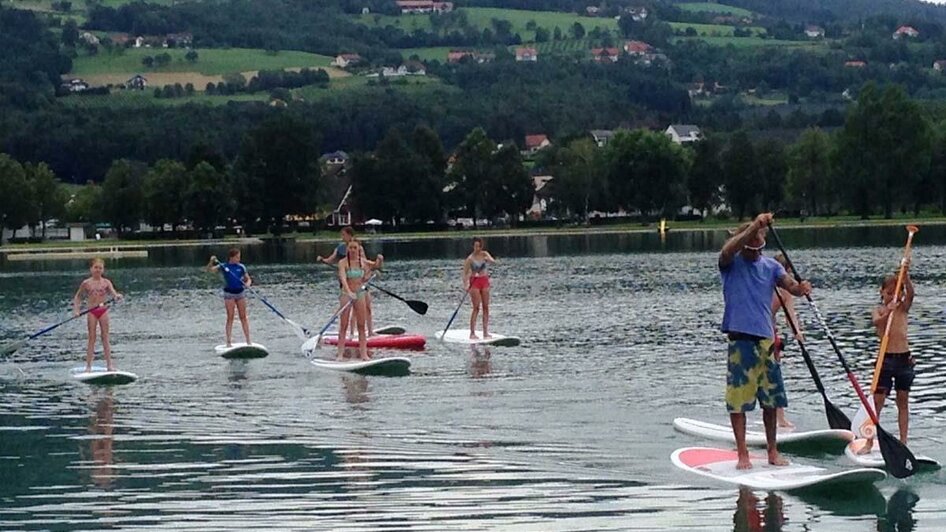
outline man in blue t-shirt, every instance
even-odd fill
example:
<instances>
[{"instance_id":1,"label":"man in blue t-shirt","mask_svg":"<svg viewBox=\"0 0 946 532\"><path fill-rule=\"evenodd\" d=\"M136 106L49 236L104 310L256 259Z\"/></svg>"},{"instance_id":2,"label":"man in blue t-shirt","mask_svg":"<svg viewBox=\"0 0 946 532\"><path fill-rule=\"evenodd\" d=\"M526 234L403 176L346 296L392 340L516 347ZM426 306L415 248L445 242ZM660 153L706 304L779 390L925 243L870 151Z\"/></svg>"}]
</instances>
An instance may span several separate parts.
<instances>
[{"instance_id":1,"label":"man in blue t-shirt","mask_svg":"<svg viewBox=\"0 0 946 532\"><path fill-rule=\"evenodd\" d=\"M754 409L757 399L763 410L769 464L786 466L789 462L779 454L776 445L776 408L788 406L780 368L773 355L774 330L771 309L771 304L776 286L782 287L795 296L809 295L812 286L806 281L799 283L775 260L762 255L766 235L773 218L771 212L757 215L753 222L743 225L724 245L719 256L718 265L722 279L725 307L721 330L728 335L728 367L725 399L737 445L738 458L737 469L748 469L752 467L745 442L746 412Z\"/></svg>"}]
</instances>

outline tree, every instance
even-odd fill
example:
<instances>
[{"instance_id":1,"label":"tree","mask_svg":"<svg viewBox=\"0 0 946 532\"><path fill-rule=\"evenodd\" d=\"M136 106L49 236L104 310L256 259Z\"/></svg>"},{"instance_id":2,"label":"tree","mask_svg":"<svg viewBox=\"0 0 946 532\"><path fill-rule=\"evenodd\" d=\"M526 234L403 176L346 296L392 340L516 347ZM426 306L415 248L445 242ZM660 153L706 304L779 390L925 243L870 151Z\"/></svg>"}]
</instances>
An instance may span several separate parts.
<instances>
[{"instance_id":1,"label":"tree","mask_svg":"<svg viewBox=\"0 0 946 532\"><path fill-rule=\"evenodd\" d=\"M158 67L162 67L166 66L171 63L172 57L166 52L165 52L158 55L154 57L154 62Z\"/></svg>"},{"instance_id":2,"label":"tree","mask_svg":"<svg viewBox=\"0 0 946 532\"><path fill-rule=\"evenodd\" d=\"M558 205L559 213L576 215L587 224L589 212L596 206L607 209L601 200L607 195L603 169L602 151L591 138L584 137L569 142L563 147L555 146L542 152L548 154L542 164L554 175L554 180L547 186L551 186L553 201L551 208Z\"/></svg>"},{"instance_id":3,"label":"tree","mask_svg":"<svg viewBox=\"0 0 946 532\"><path fill-rule=\"evenodd\" d=\"M572 36L576 39L583 39L586 33L583 26L580 22L575 22L571 29Z\"/></svg>"},{"instance_id":4,"label":"tree","mask_svg":"<svg viewBox=\"0 0 946 532\"><path fill-rule=\"evenodd\" d=\"M101 206L103 215L121 235L128 228L133 229L142 219L144 211L144 203L141 189L147 167L141 163L124 159L114 161L106 174L102 187Z\"/></svg>"},{"instance_id":5,"label":"tree","mask_svg":"<svg viewBox=\"0 0 946 532\"><path fill-rule=\"evenodd\" d=\"M661 133L639 129L618 132L609 143L605 151L609 188L619 203L627 209L638 209L645 218L651 214L666 215L680 207L685 199L685 177L690 167L690 159L683 149Z\"/></svg>"},{"instance_id":6,"label":"tree","mask_svg":"<svg viewBox=\"0 0 946 532\"><path fill-rule=\"evenodd\" d=\"M788 167L786 187L789 198L796 202L812 216L817 216L823 210L829 210L832 202L831 196L834 190L831 184L830 149L830 142L826 134L818 129L808 129L802 134L797 142L790 147L788 155Z\"/></svg>"},{"instance_id":7,"label":"tree","mask_svg":"<svg viewBox=\"0 0 946 532\"><path fill-rule=\"evenodd\" d=\"M187 183L186 169L184 165L177 161L164 159L157 161L153 167L145 174L142 188L145 216L150 225L162 232L165 224L170 224L173 230L175 226L180 224L184 219L183 191Z\"/></svg>"},{"instance_id":8,"label":"tree","mask_svg":"<svg viewBox=\"0 0 946 532\"><path fill-rule=\"evenodd\" d=\"M74 19L71 18L66 20L62 27L61 39L60 39L63 45L69 47L75 47L79 39L78 25Z\"/></svg>"},{"instance_id":9,"label":"tree","mask_svg":"<svg viewBox=\"0 0 946 532\"><path fill-rule=\"evenodd\" d=\"M688 177L687 184L690 205L701 213L704 217L719 202L719 190L722 183L723 173L719 157L719 144L715 139L705 138L693 144L694 154L693 163Z\"/></svg>"},{"instance_id":10,"label":"tree","mask_svg":"<svg viewBox=\"0 0 946 532\"><path fill-rule=\"evenodd\" d=\"M524 166L521 154L515 144L507 144L492 154L487 183L484 192L484 202L482 206L483 213L489 217L495 217L504 214L508 215L514 226L518 220L519 216L527 210L532 203L535 190L528 172Z\"/></svg>"},{"instance_id":11,"label":"tree","mask_svg":"<svg viewBox=\"0 0 946 532\"><path fill-rule=\"evenodd\" d=\"M146 56L142 58L142 63L145 67L150 68L154 67L155 62L155 58L151 56Z\"/></svg>"},{"instance_id":12,"label":"tree","mask_svg":"<svg viewBox=\"0 0 946 532\"><path fill-rule=\"evenodd\" d=\"M268 225L273 234L281 234L285 216L292 214L304 214L313 212L321 175L318 148L320 143L309 125L285 113L278 113L247 134L242 143L235 165L239 184L236 195L246 223L252 223L258 218Z\"/></svg>"},{"instance_id":13,"label":"tree","mask_svg":"<svg viewBox=\"0 0 946 532\"><path fill-rule=\"evenodd\" d=\"M208 162L200 161L188 174L188 184L183 194L184 213L196 229L205 232L212 232L217 226L225 223L233 208L232 192L225 175Z\"/></svg>"},{"instance_id":14,"label":"tree","mask_svg":"<svg viewBox=\"0 0 946 532\"><path fill-rule=\"evenodd\" d=\"M28 223L32 226L39 224L42 228L42 238L46 238L46 222L51 219L64 217L65 207L68 200L67 194L64 188L50 168L44 163L24 165L24 172L29 185L29 192L31 207L31 215Z\"/></svg>"},{"instance_id":15,"label":"tree","mask_svg":"<svg viewBox=\"0 0 946 532\"><path fill-rule=\"evenodd\" d=\"M492 155L496 148L495 143L489 139L482 128L475 128L466 137L455 152L455 162L448 175L448 180L453 182L451 194L455 199L455 203L465 209L466 213L473 218L475 227L478 215L484 212L486 200L485 191L492 169Z\"/></svg>"},{"instance_id":16,"label":"tree","mask_svg":"<svg viewBox=\"0 0 946 532\"><path fill-rule=\"evenodd\" d=\"M757 201L760 193L757 178L755 149L746 132L741 129L731 137L727 148L723 153L721 159L724 178L723 180L726 198L737 219L741 219L751 211L757 208Z\"/></svg>"},{"instance_id":17,"label":"tree","mask_svg":"<svg viewBox=\"0 0 946 532\"><path fill-rule=\"evenodd\" d=\"M65 216L67 221L79 223L92 223L102 221L101 215L102 209L102 187L92 182L90 182L78 190L67 203Z\"/></svg>"},{"instance_id":18,"label":"tree","mask_svg":"<svg viewBox=\"0 0 946 532\"><path fill-rule=\"evenodd\" d=\"M756 145L757 177L759 183L761 204L762 209L769 212L777 210L783 200L787 170L786 156L781 144L773 140L765 140Z\"/></svg>"},{"instance_id":19,"label":"tree","mask_svg":"<svg viewBox=\"0 0 946 532\"><path fill-rule=\"evenodd\" d=\"M548 29L541 27L536 27L535 32L535 42L538 43L548 42L550 39L550 33Z\"/></svg>"},{"instance_id":20,"label":"tree","mask_svg":"<svg viewBox=\"0 0 946 532\"><path fill-rule=\"evenodd\" d=\"M24 170L20 163L7 155L0 153L0 233L3 227L15 232L28 221L30 207L28 198L24 198L24 192L29 190L28 184Z\"/></svg>"},{"instance_id":21,"label":"tree","mask_svg":"<svg viewBox=\"0 0 946 532\"><path fill-rule=\"evenodd\" d=\"M185 54L185 58L188 62L192 63L196 63L198 61L199 55L197 51L193 49L191 49Z\"/></svg>"}]
</instances>

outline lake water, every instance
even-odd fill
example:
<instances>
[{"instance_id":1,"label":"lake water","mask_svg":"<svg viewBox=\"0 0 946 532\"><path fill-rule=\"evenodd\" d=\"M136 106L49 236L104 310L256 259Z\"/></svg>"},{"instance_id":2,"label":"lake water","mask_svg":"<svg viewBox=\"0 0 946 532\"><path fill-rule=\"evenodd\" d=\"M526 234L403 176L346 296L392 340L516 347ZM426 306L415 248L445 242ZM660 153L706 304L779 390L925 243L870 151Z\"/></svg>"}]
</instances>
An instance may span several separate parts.
<instances>
[{"instance_id":1,"label":"lake water","mask_svg":"<svg viewBox=\"0 0 946 532\"><path fill-rule=\"evenodd\" d=\"M412 375L394 378L345 375L317 370L299 354L299 340L259 302L250 302L254 339L272 350L267 359L231 363L214 355L212 347L222 341L223 306L218 296L219 279L199 271L210 253L224 254L224 248L153 249L150 258L109 262L109 275L128 299L112 311L116 365L141 376L135 384L99 389L71 382L70 369L82 363L85 325L72 324L39 339L0 364L0 529L97 529L101 528L391 530L942 530L946 525L946 472L936 471L829 496L752 493L686 474L672 466L668 455L678 447L715 444L675 432L671 421L679 415L724 423L725 342L718 331L722 301L715 259L722 233L671 233L663 242L653 234L496 238L487 244L501 262L493 271L493 330L522 337L521 347L472 350L430 340L425 352L412 353ZM866 387L877 346L868 320L880 277L896 267L905 233L901 227L866 230L785 231L783 236L800 271L815 282L814 296ZM919 360L912 402L911 449L946 463L943 429L946 423L945 233L935 227L918 233L913 272L918 294L911 315L911 342ZM397 323L429 336L443 328L461 296L459 270L468 242L445 240L370 244L388 258L381 286L431 305L427 316L414 315L405 304L379 294L374 299L378 324ZM328 253L329 243L246 248L243 256L260 291L290 317L313 328L325 324L336 302L337 285L328 269L311 264L316 252ZM86 268L77 262L9 263L0 264L0 337L10 338L61 319ZM795 346L784 363L792 420L801 428L825 428L824 409ZM857 399L811 313L800 303L812 353L834 403L853 415ZM832 468L846 465L843 455L820 454L791 458ZM884 426L896 434L895 409L884 410ZM468 304L454 326L467 326Z\"/></svg>"}]
</instances>

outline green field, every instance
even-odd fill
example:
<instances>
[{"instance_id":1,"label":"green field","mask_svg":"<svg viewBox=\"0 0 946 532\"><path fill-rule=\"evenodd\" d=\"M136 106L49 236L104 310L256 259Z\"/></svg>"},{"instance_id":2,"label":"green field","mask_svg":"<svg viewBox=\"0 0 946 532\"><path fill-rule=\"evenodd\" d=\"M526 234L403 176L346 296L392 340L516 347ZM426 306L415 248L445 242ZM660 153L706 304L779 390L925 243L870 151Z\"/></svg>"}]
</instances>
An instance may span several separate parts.
<instances>
[{"instance_id":1,"label":"green field","mask_svg":"<svg viewBox=\"0 0 946 532\"><path fill-rule=\"evenodd\" d=\"M150 106L175 106L187 104L218 105L224 105L232 101L241 102L247 102L256 101L265 102L269 101L269 93L264 91L253 94L240 94L227 96L221 95L206 95L199 93L189 97L173 98L155 98L152 88L141 91L118 91L106 96L71 96L57 99L65 106L76 108L100 108L105 107L119 109L132 109Z\"/></svg>"},{"instance_id":2,"label":"green field","mask_svg":"<svg viewBox=\"0 0 946 532\"><path fill-rule=\"evenodd\" d=\"M676 7L684 11L706 13L710 13L743 17L750 17L754 16L754 12L741 8L717 3L695 2L688 2L675 4Z\"/></svg>"},{"instance_id":3,"label":"green field","mask_svg":"<svg viewBox=\"0 0 946 532\"><path fill-rule=\"evenodd\" d=\"M413 55L417 55L421 61L432 61L436 60L444 64L447 60L447 55L449 51L463 47L428 47L424 48L398 49L405 61Z\"/></svg>"},{"instance_id":4,"label":"green field","mask_svg":"<svg viewBox=\"0 0 946 532\"><path fill-rule=\"evenodd\" d=\"M459 91L459 89L444 85L439 79L431 77L408 77L392 79L385 85L380 84L378 78L368 78L364 76L353 76L344 78L333 79L328 87L309 86L296 89L292 91L297 98L301 98L308 102L325 100L351 94L379 94L389 90L401 93L422 93L437 90Z\"/></svg>"},{"instance_id":5,"label":"green field","mask_svg":"<svg viewBox=\"0 0 946 532\"><path fill-rule=\"evenodd\" d=\"M273 70L305 67L316 68L327 67L333 59L329 57L300 51L279 51L274 54L260 49L204 49L198 50L199 57L196 63L190 63L185 59L186 49L146 48L129 48L120 53L110 53L102 52L94 56L81 55L74 60L72 75L85 76L98 74L131 73L166 72L194 72L206 75L220 75L230 73L260 70ZM155 56L167 52L172 58L171 63L163 67L145 68L141 61L146 56Z\"/></svg>"},{"instance_id":6,"label":"green field","mask_svg":"<svg viewBox=\"0 0 946 532\"><path fill-rule=\"evenodd\" d=\"M553 33L557 26L566 36L575 22L580 22L587 32L596 27L617 31L617 21L609 18L595 18L560 12L532 11L496 8L464 8L456 10L466 13L469 23L480 30L492 27L492 19L507 20L512 24L512 32L520 35L525 43L534 40L535 32L525 29L530 20ZM432 27L430 15L409 15L391 16L370 14L353 16L354 20L366 25L376 27L392 26L408 32L418 29L430 31Z\"/></svg>"},{"instance_id":7,"label":"green field","mask_svg":"<svg viewBox=\"0 0 946 532\"><path fill-rule=\"evenodd\" d=\"M773 46L796 47L800 49L817 50L821 49L829 50L823 41L795 41L772 39L763 39L755 37L676 37L672 39L675 44L687 40L702 41L714 46L724 47L730 45L739 48Z\"/></svg>"},{"instance_id":8,"label":"green field","mask_svg":"<svg viewBox=\"0 0 946 532\"><path fill-rule=\"evenodd\" d=\"M670 26L676 31L684 31L691 26L697 33L700 37L729 37L733 36L736 27L728 25L702 24L683 22L669 22ZM746 26L740 29L747 29L753 32L754 35L764 35L766 32L765 28L758 26Z\"/></svg>"}]
</instances>

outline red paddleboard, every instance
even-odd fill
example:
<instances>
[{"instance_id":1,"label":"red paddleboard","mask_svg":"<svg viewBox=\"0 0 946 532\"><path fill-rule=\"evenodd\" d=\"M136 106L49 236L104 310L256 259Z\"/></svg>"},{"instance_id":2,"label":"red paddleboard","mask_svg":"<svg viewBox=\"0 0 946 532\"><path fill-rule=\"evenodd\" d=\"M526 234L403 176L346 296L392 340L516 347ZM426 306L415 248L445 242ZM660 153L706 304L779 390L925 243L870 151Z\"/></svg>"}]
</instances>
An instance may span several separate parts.
<instances>
[{"instance_id":1,"label":"red paddleboard","mask_svg":"<svg viewBox=\"0 0 946 532\"><path fill-rule=\"evenodd\" d=\"M367 346L370 348L386 348L416 350L423 350L427 339L423 335L405 334L400 334L398 335L378 335L372 336L367 339ZM334 335L324 335L322 341L323 345L338 345L338 337ZM350 337L346 338L345 347L359 347L357 335L354 338Z\"/></svg>"}]
</instances>

